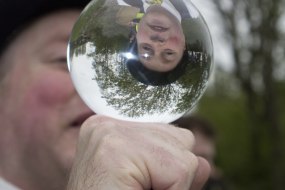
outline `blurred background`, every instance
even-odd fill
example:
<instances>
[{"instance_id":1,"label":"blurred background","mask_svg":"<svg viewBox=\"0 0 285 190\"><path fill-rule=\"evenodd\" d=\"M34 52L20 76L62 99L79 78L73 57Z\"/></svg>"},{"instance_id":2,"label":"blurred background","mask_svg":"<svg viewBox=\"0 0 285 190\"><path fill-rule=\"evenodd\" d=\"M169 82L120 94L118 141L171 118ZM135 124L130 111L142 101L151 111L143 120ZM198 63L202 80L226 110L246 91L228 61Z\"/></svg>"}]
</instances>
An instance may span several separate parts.
<instances>
[{"instance_id":1,"label":"blurred background","mask_svg":"<svg viewBox=\"0 0 285 190\"><path fill-rule=\"evenodd\" d=\"M207 119L213 124L218 135L217 140L217 153L216 162L227 182L229 189L238 190L285 190L285 184L285 85L285 0L192 0L193 4L198 8L204 17L212 34L215 54L215 71L212 76L208 89L200 101L195 112Z\"/></svg>"}]
</instances>

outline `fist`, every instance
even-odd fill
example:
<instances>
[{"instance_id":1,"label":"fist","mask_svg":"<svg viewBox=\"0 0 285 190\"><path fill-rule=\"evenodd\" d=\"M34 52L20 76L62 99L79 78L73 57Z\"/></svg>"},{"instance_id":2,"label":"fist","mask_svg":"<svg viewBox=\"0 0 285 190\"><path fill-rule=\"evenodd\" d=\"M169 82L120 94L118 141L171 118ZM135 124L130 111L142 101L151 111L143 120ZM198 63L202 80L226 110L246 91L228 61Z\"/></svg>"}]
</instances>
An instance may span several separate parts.
<instances>
[{"instance_id":1,"label":"fist","mask_svg":"<svg viewBox=\"0 0 285 190\"><path fill-rule=\"evenodd\" d=\"M93 116L86 121L83 125L80 132L76 155L67 190L78 190L82 189L87 190L148 190L152 189L157 190L200 190L209 176L210 169L209 164L201 158L195 156L191 151L194 144L194 138L191 131L166 124L154 123L139 123L122 121L102 116Z\"/></svg>"}]
</instances>

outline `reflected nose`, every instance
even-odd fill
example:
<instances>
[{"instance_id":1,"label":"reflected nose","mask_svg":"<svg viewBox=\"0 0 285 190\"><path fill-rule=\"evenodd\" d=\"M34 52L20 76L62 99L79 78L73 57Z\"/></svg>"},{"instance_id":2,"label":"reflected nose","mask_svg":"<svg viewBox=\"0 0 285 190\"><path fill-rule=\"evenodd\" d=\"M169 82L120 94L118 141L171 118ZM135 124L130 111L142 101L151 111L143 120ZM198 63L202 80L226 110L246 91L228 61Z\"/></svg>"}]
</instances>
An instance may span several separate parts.
<instances>
[{"instance_id":1,"label":"reflected nose","mask_svg":"<svg viewBox=\"0 0 285 190\"><path fill-rule=\"evenodd\" d=\"M165 38L159 35L153 35L149 38L154 42L157 42L161 44L164 44L166 40Z\"/></svg>"}]
</instances>

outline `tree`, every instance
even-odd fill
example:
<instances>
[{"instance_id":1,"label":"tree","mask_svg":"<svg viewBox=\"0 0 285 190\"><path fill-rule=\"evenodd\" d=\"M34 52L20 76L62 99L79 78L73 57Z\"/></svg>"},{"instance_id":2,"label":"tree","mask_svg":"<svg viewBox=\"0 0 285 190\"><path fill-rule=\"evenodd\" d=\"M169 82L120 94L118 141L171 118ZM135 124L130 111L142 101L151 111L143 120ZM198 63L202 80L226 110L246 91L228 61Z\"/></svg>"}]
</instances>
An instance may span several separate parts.
<instances>
[{"instance_id":1,"label":"tree","mask_svg":"<svg viewBox=\"0 0 285 190\"><path fill-rule=\"evenodd\" d=\"M271 175L271 189L280 190L284 188L284 170L282 170L284 157L283 148L280 114L280 109L278 103L280 97L276 88L277 82L275 75L277 69L281 67L282 62L284 62L284 35L278 27L278 23L284 10L284 0L253 0L247 1L243 0L235 1L214 0L215 5L222 18L225 35L232 46L232 52L235 63L234 73L240 84L242 90L246 96L246 100L248 116L251 122L250 126L252 150L252 159L256 161L257 166L261 166L265 164L264 160L259 159L263 151L262 142L262 133L261 126L266 129L270 143L270 159L266 160L269 165L268 171ZM260 172L258 168L253 172L257 173Z\"/></svg>"}]
</instances>

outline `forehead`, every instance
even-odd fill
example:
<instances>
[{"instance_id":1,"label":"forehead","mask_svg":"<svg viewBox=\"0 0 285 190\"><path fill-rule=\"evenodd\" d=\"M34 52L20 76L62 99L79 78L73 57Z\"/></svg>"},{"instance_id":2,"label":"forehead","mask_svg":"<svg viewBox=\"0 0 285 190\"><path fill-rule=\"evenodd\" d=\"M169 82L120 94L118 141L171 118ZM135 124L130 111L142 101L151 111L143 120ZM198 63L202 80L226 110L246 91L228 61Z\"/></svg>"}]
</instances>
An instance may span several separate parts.
<instances>
[{"instance_id":1,"label":"forehead","mask_svg":"<svg viewBox=\"0 0 285 190\"><path fill-rule=\"evenodd\" d=\"M14 62L26 56L35 55L40 52L56 43L59 42L67 47L67 42L72 28L80 13L80 10L61 10L44 16L36 20L28 25L17 34L12 41L11 41L3 52L1 52L0 61L3 64L0 64L0 81L4 77L4 73L6 73L7 69L11 68Z\"/></svg>"},{"instance_id":2,"label":"forehead","mask_svg":"<svg viewBox=\"0 0 285 190\"><path fill-rule=\"evenodd\" d=\"M63 11L58 11L44 16L31 24L24 32L23 35L27 37L38 38L42 40L46 39L48 41L54 38L56 39L60 39L65 40L67 39L71 31L73 25L79 15L79 11L77 10L61 10Z\"/></svg>"}]
</instances>

